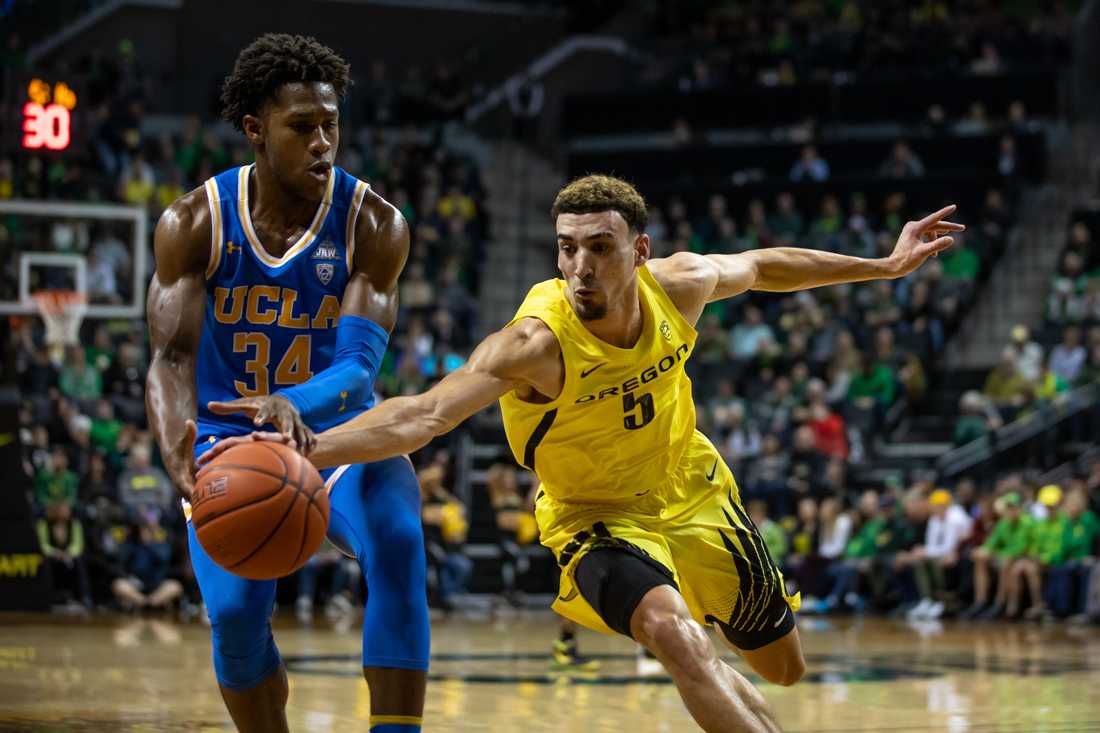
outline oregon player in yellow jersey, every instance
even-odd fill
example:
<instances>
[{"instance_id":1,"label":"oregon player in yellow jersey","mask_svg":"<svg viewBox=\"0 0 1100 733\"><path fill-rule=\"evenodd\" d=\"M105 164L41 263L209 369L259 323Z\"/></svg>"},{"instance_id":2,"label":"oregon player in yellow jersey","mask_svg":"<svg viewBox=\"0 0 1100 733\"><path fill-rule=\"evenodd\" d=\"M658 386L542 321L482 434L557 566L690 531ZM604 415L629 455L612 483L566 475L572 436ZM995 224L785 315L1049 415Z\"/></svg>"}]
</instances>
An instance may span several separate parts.
<instances>
[{"instance_id":1,"label":"oregon player in yellow jersey","mask_svg":"<svg viewBox=\"0 0 1100 733\"><path fill-rule=\"evenodd\" d=\"M696 431L691 386L683 367L695 343L694 326L706 304L751 290L788 291L833 284L903 276L952 243L949 233L964 227L944 220L955 208L950 206L904 227L889 258L865 259L798 248L780 247L729 255L679 254L651 261L644 200L631 185L608 176L587 176L564 187L552 206L562 278L535 285L512 322L480 343L466 364L424 394L393 399L321 435L309 458L320 467L378 460L418 448L500 398L511 449L543 481L536 508L541 541L553 551L564 571L555 610L589 627L631 636L653 652L668 671L693 717L705 731L773 731L779 728L763 697L747 680L717 657L702 624L715 624L725 639L763 678L790 685L803 675L804 663L789 597L760 537L741 506L734 478L709 441ZM288 440L266 432L253 439Z\"/></svg>"}]
</instances>

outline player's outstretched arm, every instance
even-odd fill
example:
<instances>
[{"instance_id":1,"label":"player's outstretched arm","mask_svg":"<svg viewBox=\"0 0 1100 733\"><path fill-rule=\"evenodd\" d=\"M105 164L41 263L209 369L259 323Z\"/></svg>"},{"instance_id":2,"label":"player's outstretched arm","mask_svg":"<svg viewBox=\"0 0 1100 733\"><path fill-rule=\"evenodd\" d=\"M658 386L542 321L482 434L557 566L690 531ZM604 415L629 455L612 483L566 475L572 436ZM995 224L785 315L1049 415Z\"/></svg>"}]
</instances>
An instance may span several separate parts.
<instances>
[{"instance_id":1,"label":"player's outstretched arm","mask_svg":"<svg viewBox=\"0 0 1100 733\"><path fill-rule=\"evenodd\" d=\"M195 366L205 307L205 271L209 259L210 239L210 221L204 192L201 188L178 200L164 212L157 226L154 241L156 268L147 296L147 316L152 354L146 387L147 417L164 459L167 471L177 489L187 499L193 486L196 403Z\"/></svg>"},{"instance_id":2,"label":"player's outstretched arm","mask_svg":"<svg viewBox=\"0 0 1100 733\"><path fill-rule=\"evenodd\" d=\"M927 259L952 245L953 240L949 233L963 231L965 226L944 220L957 209L952 204L918 221L908 222L903 228L891 255L885 258L868 259L796 247L774 247L727 255L700 255L680 254L650 263L651 270L675 301L688 311L700 311L704 303L733 297L749 290L787 292L835 284L902 277L915 270Z\"/></svg>"},{"instance_id":3,"label":"player's outstretched arm","mask_svg":"<svg viewBox=\"0 0 1100 733\"><path fill-rule=\"evenodd\" d=\"M513 389L530 387L543 393L557 393L550 385L556 384L560 390L561 374L560 349L552 332L541 321L526 319L487 337L477 347L466 364L420 395L393 398L339 426L318 435L316 447L308 456L318 469L347 464L372 462L415 451L437 436L445 434ZM232 446L251 439L286 440L281 435L269 433L255 434L221 441L199 459L204 464Z\"/></svg>"}]
</instances>

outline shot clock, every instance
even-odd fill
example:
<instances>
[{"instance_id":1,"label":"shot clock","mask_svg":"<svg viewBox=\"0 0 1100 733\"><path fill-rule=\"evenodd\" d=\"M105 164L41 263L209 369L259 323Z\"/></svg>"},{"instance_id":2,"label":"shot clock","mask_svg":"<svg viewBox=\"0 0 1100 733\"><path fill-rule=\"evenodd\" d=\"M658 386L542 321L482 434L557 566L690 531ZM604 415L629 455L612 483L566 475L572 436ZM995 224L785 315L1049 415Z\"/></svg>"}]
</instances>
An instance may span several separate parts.
<instances>
[{"instance_id":1,"label":"shot clock","mask_svg":"<svg viewBox=\"0 0 1100 733\"><path fill-rule=\"evenodd\" d=\"M43 149L58 151L67 149L71 142L71 115L77 104L77 95L65 82L58 82L53 85L35 77L27 87L28 100L23 107L22 147L28 150L39 150Z\"/></svg>"}]
</instances>

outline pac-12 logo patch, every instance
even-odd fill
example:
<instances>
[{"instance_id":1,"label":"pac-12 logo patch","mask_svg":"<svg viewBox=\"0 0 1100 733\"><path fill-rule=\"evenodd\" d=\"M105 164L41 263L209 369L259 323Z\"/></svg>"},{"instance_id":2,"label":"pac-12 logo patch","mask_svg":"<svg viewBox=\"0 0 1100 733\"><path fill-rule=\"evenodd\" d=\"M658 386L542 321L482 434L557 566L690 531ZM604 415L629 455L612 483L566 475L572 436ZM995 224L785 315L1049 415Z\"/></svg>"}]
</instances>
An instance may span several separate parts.
<instances>
[{"instance_id":1,"label":"pac-12 logo patch","mask_svg":"<svg viewBox=\"0 0 1100 733\"><path fill-rule=\"evenodd\" d=\"M660 333L664 337L666 341L671 341L672 335L672 330L666 319L662 321L659 327Z\"/></svg>"},{"instance_id":2,"label":"pac-12 logo patch","mask_svg":"<svg viewBox=\"0 0 1100 733\"><path fill-rule=\"evenodd\" d=\"M317 263L315 266L316 273L318 278L323 285L328 285L334 277L335 271L335 266L331 263Z\"/></svg>"}]
</instances>

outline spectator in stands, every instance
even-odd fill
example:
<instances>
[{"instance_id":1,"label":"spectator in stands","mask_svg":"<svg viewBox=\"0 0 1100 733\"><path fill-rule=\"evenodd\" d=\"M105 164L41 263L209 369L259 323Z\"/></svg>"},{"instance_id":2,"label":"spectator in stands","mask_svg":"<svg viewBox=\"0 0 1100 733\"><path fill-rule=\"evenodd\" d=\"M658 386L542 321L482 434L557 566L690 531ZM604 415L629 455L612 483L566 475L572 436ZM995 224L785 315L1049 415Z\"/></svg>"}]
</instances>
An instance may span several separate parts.
<instances>
[{"instance_id":1,"label":"spectator in stands","mask_svg":"<svg viewBox=\"0 0 1100 733\"><path fill-rule=\"evenodd\" d=\"M66 348L66 361L60 372L58 385L62 394L75 400L89 403L98 399L102 393L102 382L100 372L87 364L83 349L75 345Z\"/></svg>"},{"instance_id":2,"label":"spectator in stands","mask_svg":"<svg viewBox=\"0 0 1100 733\"><path fill-rule=\"evenodd\" d=\"M1016 139L1011 135L1006 134L1000 139L999 153L997 165L997 171L999 175L1009 183L1019 175Z\"/></svg>"},{"instance_id":3,"label":"spectator in stands","mask_svg":"<svg viewBox=\"0 0 1100 733\"><path fill-rule=\"evenodd\" d=\"M890 156L881 164L879 173L882 177L895 179L924 177L925 169L919 157L914 153L906 142L899 140L894 144Z\"/></svg>"},{"instance_id":4,"label":"spectator in stands","mask_svg":"<svg viewBox=\"0 0 1100 733\"><path fill-rule=\"evenodd\" d=\"M117 197L124 202L133 205L148 207L154 202L154 197L156 181L153 169L146 160L144 154L138 150L130 159L119 178Z\"/></svg>"},{"instance_id":5,"label":"spectator in stands","mask_svg":"<svg viewBox=\"0 0 1100 733\"><path fill-rule=\"evenodd\" d=\"M111 262L101 259L99 254L96 250L92 250L88 257L86 288L89 302L103 304L118 304L121 300L118 290L118 284L115 270Z\"/></svg>"},{"instance_id":6,"label":"spectator in stands","mask_svg":"<svg viewBox=\"0 0 1100 733\"><path fill-rule=\"evenodd\" d=\"M994 619L1003 615L1010 598L1015 594L1013 569L1018 561L1026 557L1031 547L1033 519L1021 509L1021 496L1015 492L1010 492L997 499L995 510L999 518L991 533L984 543L970 554L974 567L974 603L961 617ZM996 573L996 593L990 606L990 591L994 573Z\"/></svg>"},{"instance_id":7,"label":"spectator in stands","mask_svg":"<svg viewBox=\"0 0 1100 733\"><path fill-rule=\"evenodd\" d=\"M502 579L505 598L518 607L521 603L517 580L528 571L529 562L525 549L538 539L538 529L533 510L534 494L527 502L520 493L516 468L507 457L490 466L486 478L486 486L494 513L499 545L502 555Z\"/></svg>"},{"instance_id":8,"label":"spectator in stands","mask_svg":"<svg viewBox=\"0 0 1100 733\"><path fill-rule=\"evenodd\" d=\"M787 480L790 457L782 448L782 443L775 433L768 433L763 436L760 456L752 462L746 481L750 498L761 497L768 503L768 515L782 517L790 512L790 502L788 494Z\"/></svg>"},{"instance_id":9,"label":"spectator in stands","mask_svg":"<svg viewBox=\"0 0 1100 733\"><path fill-rule=\"evenodd\" d=\"M981 260L977 252L970 248L965 237L959 234L951 248L940 257L942 264L944 277L950 280L965 286L971 286L977 279L981 270Z\"/></svg>"},{"instance_id":10,"label":"spectator in stands","mask_svg":"<svg viewBox=\"0 0 1100 733\"><path fill-rule=\"evenodd\" d=\"M127 342L121 344L118 348L117 356L103 374L104 395L110 398L112 406L132 423L142 423L144 419L144 367L141 362L138 348L135 344Z\"/></svg>"},{"instance_id":11,"label":"spectator in stands","mask_svg":"<svg viewBox=\"0 0 1100 733\"><path fill-rule=\"evenodd\" d=\"M750 360L754 358L764 349L774 346L776 342L774 333L769 325L764 322L763 315L759 308L750 305L745 308L743 319L732 329L729 339L729 349L735 359L744 360Z\"/></svg>"},{"instance_id":12,"label":"spectator in stands","mask_svg":"<svg viewBox=\"0 0 1100 733\"><path fill-rule=\"evenodd\" d=\"M981 393L974 390L969 390L960 397L959 406L959 416L954 427L953 440L955 446L961 446L983 437L1002 426L1002 421L996 410L986 400Z\"/></svg>"},{"instance_id":13,"label":"spectator in stands","mask_svg":"<svg viewBox=\"0 0 1100 733\"><path fill-rule=\"evenodd\" d=\"M991 42L983 42L980 49L979 55L971 61L970 66L971 72L977 75L992 76L998 74L1002 71L1003 66L1000 55L995 45Z\"/></svg>"},{"instance_id":14,"label":"spectator in stands","mask_svg":"<svg viewBox=\"0 0 1100 733\"><path fill-rule=\"evenodd\" d=\"M834 563L841 560L853 531L854 521L850 513L844 510L843 496L831 495L822 499L818 512L820 523L817 552L821 560L821 572L818 579L813 582L805 590L815 595L820 595L827 591L827 586L821 582L827 577L828 568ZM843 462L829 464L843 466Z\"/></svg>"},{"instance_id":15,"label":"spectator in stands","mask_svg":"<svg viewBox=\"0 0 1100 733\"><path fill-rule=\"evenodd\" d=\"M848 457L848 445L844 419L830 408L826 401L826 386L822 380L815 378L809 381L806 391L807 417L806 425L811 429L814 435L814 444L817 451L826 456L844 459Z\"/></svg>"},{"instance_id":16,"label":"spectator in stands","mask_svg":"<svg viewBox=\"0 0 1100 733\"><path fill-rule=\"evenodd\" d=\"M724 409L724 414L716 415L716 423L721 419L724 423L723 427L726 438L720 444L723 450L724 458L731 467L737 466L735 473L747 462L755 458L760 454L762 446L762 439L761 434L755 423L747 418L745 404L739 401L734 401Z\"/></svg>"},{"instance_id":17,"label":"spectator in stands","mask_svg":"<svg viewBox=\"0 0 1100 733\"><path fill-rule=\"evenodd\" d=\"M1100 520L1088 507L1087 494L1082 490L1073 490L1066 496L1064 507L1065 525L1062 543L1061 563L1049 569L1046 599L1051 609L1059 617L1084 614L1090 577L1097 564L1098 546L1097 541L1100 536Z\"/></svg>"},{"instance_id":18,"label":"spectator in stands","mask_svg":"<svg viewBox=\"0 0 1100 733\"><path fill-rule=\"evenodd\" d=\"M1053 402L1057 396L1066 392L1070 388L1070 384L1061 377L1054 373L1048 364L1043 370L1039 379L1029 385L1031 389L1031 401L1041 406Z\"/></svg>"},{"instance_id":19,"label":"spectator in stands","mask_svg":"<svg viewBox=\"0 0 1100 733\"><path fill-rule=\"evenodd\" d=\"M1018 324L1011 331L1012 345L1016 350L1016 358L1015 365L1017 373L1027 382L1038 382L1042 373L1044 356L1042 347L1036 342L1030 339L1030 333L1026 325Z\"/></svg>"},{"instance_id":20,"label":"spectator in stands","mask_svg":"<svg viewBox=\"0 0 1100 733\"><path fill-rule=\"evenodd\" d=\"M769 228L774 234L780 243L789 245L798 243L804 230L804 219L796 207L794 196L789 192L781 192L776 199L776 209L769 218Z\"/></svg>"},{"instance_id":21,"label":"spectator in stands","mask_svg":"<svg viewBox=\"0 0 1100 733\"><path fill-rule=\"evenodd\" d=\"M45 517L37 521L37 534L41 550L49 563L55 596L60 596L65 604L75 604L81 611L91 607L91 595L84 555L84 532L80 521L72 516L72 505L64 501L56 501L47 505Z\"/></svg>"},{"instance_id":22,"label":"spectator in stands","mask_svg":"<svg viewBox=\"0 0 1100 733\"><path fill-rule=\"evenodd\" d=\"M896 396L896 384L894 375L889 366L877 361L866 355L860 355L860 370L851 376L846 400L854 407L872 414L878 414L893 404Z\"/></svg>"},{"instance_id":23,"label":"spectator in stands","mask_svg":"<svg viewBox=\"0 0 1100 733\"><path fill-rule=\"evenodd\" d=\"M789 177L792 182L822 182L828 180L830 176L830 170L829 165L823 158L819 157L816 147L812 145L807 145L802 148L799 159L792 166Z\"/></svg>"},{"instance_id":24,"label":"spectator in stands","mask_svg":"<svg viewBox=\"0 0 1100 733\"><path fill-rule=\"evenodd\" d=\"M1026 556L1018 560L1013 568L1012 591L1007 601L1006 614L1007 618L1015 618L1019 612L1023 591L1026 587L1031 605L1025 613L1025 618L1038 621L1048 614L1042 591L1042 577L1050 567L1061 563L1063 559L1066 518L1059 510L1063 494L1060 486L1051 484L1041 488L1038 493L1038 502L1046 509L1046 516L1033 522L1030 548Z\"/></svg>"},{"instance_id":25,"label":"spectator in stands","mask_svg":"<svg viewBox=\"0 0 1100 733\"><path fill-rule=\"evenodd\" d=\"M1080 254L1070 251L1063 255L1059 270L1052 280L1046 315L1048 320L1054 323L1063 323L1080 320L1085 310L1084 295L1087 279L1084 273L1085 260Z\"/></svg>"},{"instance_id":26,"label":"spectator in stands","mask_svg":"<svg viewBox=\"0 0 1100 733\"><path fill-rule=\"evenodd\" d=\"M1068 384L1075 383L1082 372L1087 355L1085 348L1081 343L1081 333L1079 328L1071 326L1064 329L1062 341L1052 349L1048 361L1048 366L1051 372L1062 379Z\"/></svg>"},{"instance_id":27,"label":"spectator in stands","mask_svg":"<svg viewBox=\"0 0 1100 733\"><path fill-rule=\"evenodd\" d=\"M75 505L78 491L78 478L69 468L69 457L64 447L55 445L49 452L48 459L44 466L40 467L35 476L35 496L38 507L43 509L55 504L67 504L70 508Z\"/></svg>"},{"instance_id":28,"label":"spectator in stands","mask_svg":"<svg viewBox=\"0 0 1100 733\"><path fill-rule=\"evenodd\" d=\"M822 198L819 213L810 224L809 233L809 245L816 249L839 251L844 248L845 220L836 197L832 195L827 195Z\"/></svg>"},{"instance_id":29,"label":"spectator in stands","mask_svg":"<svg viewBox=\"0 0 1100 733\"><path fill-rule=\"evenodd\" d=\"M972 529L972 520L964 508L954 502L951 493L945 489L936 489L928 498L930 514L925 530L923 543L913 551L913 567L921 601L908 614L910 618L920 619L924 618L937 619L943 616L950 586L947 576L958 566L962 545Z\"/></svg>"},{"instance_id":30,"label":"spectator in stands","mask_svg":"<svg viewBox=\"0 0 1100 733\"><path fill-rule=\"evenodd\" d=\"M887 528L887 520L880 507L880 497L877 491L867 490L861 496L859 502L859 526L845 548L843 560L830 564L827 574L832 582L831 589L815 610L819 613L829 613L846 606L858 611L863 609L864 602L859 593L860 578L871 573L873 560L877 553L880 536Z\"/></svg>"},{"instance_id":31,"label":"spectator in stands","mask_svg":"<svg viewBox=\"0 0 1100 733\"><path fill-rule=\"evenodd\" d=\"M987 377L981 393L996 406L1004 420L1008 421L1014 418L1016 413L1026 404L1028 384L1016 370L1017 351L1011 346L1006 346L1002 351L1000 360Z\"/></svg>"},{"instance_id":32,"label":"spectator in stands","mask_svg":"<svg viewBox=\"0 0 1100 733\"><path fill-rule=\"evenodd\" d=\"M139 610L143 608L165 609L183 594L183 586L179 581L168 577L171 564L171 549L164 530L160 527L155 516L143 516L131 525L129 538L120 551L122 574L111 583L112 592L124 610Z\"/></svg>"},{"instance_id":33,"label":"spectator in stands","mask_svg":"<svg viewBox=\"0 0 1100 733\"><path fill-rule=\"evenodd\" d=\"M121 502L133 516L144 515L151 515L161 518L168 517L175 507L175 489L163 470L151 464L150 450L147 443L138 443L131 448L127 468L120 476L118 484L118 494Z\"/></svg>"},{"instance_id":34,"label":"spectator in stands","mask_svg":"<svg viewBox=\"0 0 1100 733\"><path fill-rule=\"evenodd\" d=\"M359 568L357 562L343 555L326 538L318 550L297 573L298 582L297 595L295 606L296 616L300 623L307 624L312 621L314 606L317 599L318 578L326 571L330 573L325 610L327 616L331 618L345 617L354 612L354 589L358 582Z\"/></svg>"},{"instance_id":35,"label":"spectator in stands","mask_svg":"<svg viewBox=\"0 0 1100 733\"><path fill-rule=\"evenodd\" d=\"M816 436L813 427L805 425L794 431L792 449L790 455L789 474L787 484L795 499L807 496L818 498L822 493L821 481L824 475L827 458L816 448Z\"/></svg>"},{"instance_id":36,"label":"spectator in stands","mask_svg":"<svg viewBox=\"0 0 1100 733\"><path fill-rule=\"evenodd\" d=\"M446 610L453 610L455 596L464 592L474 564L463 552L468 530L468 523L465 505L450 493L443 485L445 470L440 461L435 461L418 472L422 501L422 516L426 537L426 546L429 562L437 572L437 588L439 605Z\"/></svg>"},{"instance_id":37,"label":"spectator in stands","mask_svg":"<svg viewBox=\"0 0 1100 733\"><path fill-rule=\"evenodd\" d=\"M1093 248L1092 233L1088 225L1083 221L1077 221L1071 226L1069 239L1064 252L1076 254L1082 261L1084 270L1093 270L1097 261L1100 257L1100 253Z\"/></svg>"}]
</instances>

